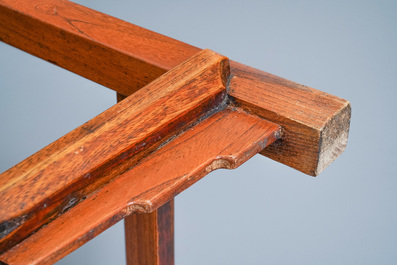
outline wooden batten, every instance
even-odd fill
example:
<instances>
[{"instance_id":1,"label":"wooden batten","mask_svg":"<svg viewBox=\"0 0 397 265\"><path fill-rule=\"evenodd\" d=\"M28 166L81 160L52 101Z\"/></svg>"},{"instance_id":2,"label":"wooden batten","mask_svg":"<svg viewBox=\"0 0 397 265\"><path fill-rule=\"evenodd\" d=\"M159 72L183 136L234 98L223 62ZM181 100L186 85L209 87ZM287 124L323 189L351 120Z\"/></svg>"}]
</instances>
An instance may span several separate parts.
<instances>
[{"instance_id":1,"label":"wooden batten","mask_svg":"<svg viewBox=\"0 0 397 265\"><path fill-rule=\"evenodd\" d=\"M37 264L51 264L74 250L128 215L136 213L151 213L209 173L219 168L236 168L264 148L279 138L280 134L280 126L235 108L227 108L214 114L187 130L143 160L137 165L129 170L47 225L11 249L0 255L0 260L12 265Z\"/></svg>"},{"instance_id":2,"label":"wooden batten","mask_svg":"<svg viewBox=\"0 0 397 265\"><path fill-rule=\"evenodd\" d=\"M310 175L315 176L319 174L345 150L347 142L350 122L351 110L350 103L343 99L290 81L279 77L232 61L231 68L230 94L237 105L255 114L280 125L283 129L283 135L281 139L265 149L260 153L266 156Z\"/></svg>"},{"instance_id":3,"label":"wooden batten","mask_svg":"<svg viewBox=\"0 0 397 265\"><path fill-rule=\"evenodd\" d=\"M307 174L316 176L341 154L346 147L350 123L351 107L348 101L241 64L209 50L203 50L71 2L62 0L0 0L0 40L54 64L69 70L118 92L119 103L0 175L0 261L9 264L52 264L120 220L134 213L153 214L147 216L152 226L161 225L162 220L172 220L172 198L217 168L235 168L254 155L259 153ZM148 243L151 253L165 252L156 244ZM131 262L152 257L152 255L142 257L129 252ZM163 218L155 211L170 202L166 210ZM158 239L157 228L146 231L151 238ZM131 223L141 222L138 218L130 217ZM137 245L131 237L130 244Z\"/></svg>"},{"instance_id":4,"label":"wooden batten","mask_svg":"<svg viewBox=\"0 0 397 265\"><path fill-rule=\"evenodd\" d=\"M22 50L114 90L125 95L135 92L166 72L200 51L201 49L151 31L69 1L55 0L0 0L0 40Z\"/></svg>"},{"instance_id":5,"label":"wooden batten","mask_svg":"<svg viewBox=\"0 0 397 265\"><path fill-rule=\"evenodd\" d=\"M71 2L58 0L1 0L0 5L0 40L108 87L125 96L131 95L156 78L200 51L200 49L187 44ZM231 84L231 95L242 107L283 126L285 131L284 138L262 152L266 156L310 175L316 176L327 167L345 149L350 123L350 105L347 101L328 94L287 80L235 62L231 66L233 73Z\"/></svg>"},{"instance_id":6,"label":"wooden batten","mask_svg":"<svg viewBox=\"0 0 397 265\"><path fill-rule=\"evenodd\" d=\"M0 249L4 250L14 245L46 223L72 207L102 186L131 167L166 141L199 120L208 113L225 103L226 91L225 85L229 71L228 59L208 50L204 50L154 81L133 96L126 99L101 114L0 175L0 223L1 230Z\"/></svg>"}]
</instances>

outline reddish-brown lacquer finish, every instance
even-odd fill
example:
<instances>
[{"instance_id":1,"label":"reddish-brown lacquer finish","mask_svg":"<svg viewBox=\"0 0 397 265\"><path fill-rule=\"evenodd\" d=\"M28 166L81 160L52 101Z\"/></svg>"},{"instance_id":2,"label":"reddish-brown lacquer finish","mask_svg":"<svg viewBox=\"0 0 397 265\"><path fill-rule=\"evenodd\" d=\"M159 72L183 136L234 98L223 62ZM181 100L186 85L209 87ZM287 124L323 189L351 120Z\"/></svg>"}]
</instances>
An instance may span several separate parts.
<instances>
[{"instance_id":1,"label":"reddish-brown lacquer finish","mask_svg":"<svg viewBox=\"0 0 397 265\"><path fill-rule=\"evenodd\" d=\"M121 219L133 213L144 213L127 218L127 244L138 247L133 235L144 235L156 241L143 243L151 254L138 255L134 252L128 252L129 260L147 262L169 262L159 241L172 238L167 234L163 237L162 223L171 212L172 198L214 169L236 167L258 152L310 175L317 175L346 149L351 110L349 101L292 82L238 63L227 59L210 51L197 48L68 1L60 0L0 0L0 40L108 87L120 93L119 97L135 94L0 175L0 254L0 260L12 264L50 264L66 255ZM166 210L160 213L162 205L171 201Z\"/></svg>"},{"instance_id":2,"label":"reddish-brown lacquer finish","mask_svg":"<svg viewBox=\"0 0 397 265\"><path fill-rule=\"evenodd\" d=\"M256 69L231 61L230 93L237 105L270 121L277 123L283 127L283 138L262 151L262 154L310 175L316 176L321 172L345 150L347 142L350 122L351 110L350 103L346 100L290 81Z\"/></svg>"},{"instance_id":3,"label":"reddish-brown lacquer finish","mask_svg":"<svg viewBox=\"0 0 397 265\"><path fill-rule=\"evenodd\" d=\"M61 0L0 0L0 40L50 62L126 95L136 91L166 72L202 50L195 47L140 27L69 1Z\"/></svg>"},{"instance_id":4,"label":"reddish-brown lacquer finish","mask_svg":"<svg viewBox=\"0 0 397 265\"><path fill-rule=\"evenodd\" d=\"M174 252L174 199L170 199L172 200L150 213L138 213L129 215L124 219L125 231L126 260L128 265L136 264L155 265L173 265L175 253ZM123 101L126 97L118 93L117 94L117 102Z\"/></svg>"},{"instance_id":5,"label":"reddish-brown lacquer finish","mask_svg":"<svg viewBox=\"0 0 397 265\"><path fill-rule=\"evenodd\" d=\"M12 45L104 85L124 95L130 95L146 84L199 51L200 49L109 16L67 1L57 0L0 0L0 39ZM310 175L317 175L342 153L346 146L350 120L350 106L349 102L320 91L300 85L276 76L237 63L232 61L233 78L231 84L231 93L238 105L284 127L285 133L283 139L265 150L262 154Z\"/></svg>"},{"instance_id":6,"label":"reddish-brown lacquer finish","mask_svg":"<svg viewBox=\"0 0 397 265\"><path fill-rule=\"evenodd\" d=\"M172 200L160 207L152 213L132 214L126 217L124 221L125 225L126 255L128 265L138 264L153 265L174 265L174 200Z\"/></svg>"},{"instance_id":7,"label":"reddish-brown lacquer finish","mask_svg":"<svg viewBox=\"0 0 397 265\"><path fill-rule=\"evenodd\" d=\"M176 134L208 112L222 104L226 95L225 84L229 69L227 59L209 50L204 50L151 83L143 89L98 116L0 175L0 219L1 229L0 250L4 250L17 243L45 223L73 206L103 185L135 164L165 141Z\"/></svg>"},{"instance_id":8,"label":"reddish-brown lacquer finish","mask_svg":"<svg viewBox=\"0 0 397 265\"><path fill-rule=\"evenodd\" d=\"M151 213L213 170L220 168L234 168L240 165L278 138L280 134L279 126L257 117L246 113L240 109L227 108L211 116L188 130L143 160L139 164L123 174L86 199L57 218L22 242L0 256L0 259L8 264L50 264L66 255L123 218L133 213Z\"/></svg>"}]
</instances>

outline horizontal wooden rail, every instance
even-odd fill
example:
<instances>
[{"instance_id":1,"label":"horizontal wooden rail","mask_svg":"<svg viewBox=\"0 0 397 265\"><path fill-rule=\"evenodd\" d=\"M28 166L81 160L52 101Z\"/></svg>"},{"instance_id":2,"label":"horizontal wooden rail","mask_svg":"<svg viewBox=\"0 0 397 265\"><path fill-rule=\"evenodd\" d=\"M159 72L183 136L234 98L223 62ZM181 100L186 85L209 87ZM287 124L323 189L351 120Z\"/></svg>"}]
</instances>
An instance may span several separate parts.
<instances>
[{"instance_id":1,"label":"horizontal wooden rail","mask_svg":"<svg viewBox=\"0 0 397 265\"><path fill-rule=\"evenodd\" d=\"M317 175L343 152L347 142L351 111L348 101L241 64L209 50L203 50L65 0L0 0L0 40L117 91L120 98L128 97L116 105L0 175L0 260L10 264L47 264L58 260L118 221L132 213L150 213L171 200L179 193L216 168L235 168L255 154L259 153L313 176Z\"/></svg>"},{"instance_id":2,"label":"horizontal wooden rail","mask_svg":"<svg viewBox=\"0 0 397 265\"><path fill-rule=\"evenodd\" d=\"M237 105L270 121L277 123L283 127L283 138L262 151L261 154L313 176L318 175L345 150L347 142L350 122L351 110L350 103L345 100L318 90L295 83L265 72L231 61L231 69L230 94L234 99Z\"/></svg>"},{"instance_id":3,"label":"horizontal wooden rail","mask_svg":"<svg viewBox=\"0 0 397 265\"><path fill-rule=\"evenodd\" d=\"M164 36L71 2L60 0L0 0L0 40L108 87L123 95L130 95L165 72L186 60L200 49ZM231 61L232 81L230 85L231 94L239 106L245 109L254 111L260 108L256 113L271 121L282 124L284 130L284 138L265 150L262 154L310 175L316 176L345 149L350 121L350 102L331 95Z\"/></svg>"},{"instance_id":4,"label":"horizontal wooden rail","mask_svg":"<svg viewBox=\"0 0 397 265\"><path fill-rule=\"evenodd\" d=\"M76 73L125 95L135 92L167 71L173 68L201 50L197 48L173 39L77 4L63 0L0 0L0 40L52 63Z\"/></svg>"},{"instance_id":5,"label":"horizontal wooden rail","mask_svg":"<svg viewBox=\"0 0 397 265\"><path fill-rule=\"evenodd\" d=\"M215 108L219 108L226 98L226 81L229 71L228 59L208 50L204 50L151 83L132 97L124 100L27 159L0 175L0 236L0 249L5 249L16 244L35 230L79 202L102 186L134 165L160 145Z\"/></svg>"},{"instance_id":6,"label":"horizontal wooden rail","mask_svg":"<svg viewBox=\"0 0 397 265\"><path fill-rule=\"evenodd\" d=\"M150 213L215 169L222 168L234 168L238 166L278 138L280 134L280 127L267 121L246 113L240 109L227 108L215 114L188 130L141 162L92 195L7 252L0 255L0 259L8 264L46 264L54 262L69 253L126 216L132 213Z\"/></svg>"}]
</instances>

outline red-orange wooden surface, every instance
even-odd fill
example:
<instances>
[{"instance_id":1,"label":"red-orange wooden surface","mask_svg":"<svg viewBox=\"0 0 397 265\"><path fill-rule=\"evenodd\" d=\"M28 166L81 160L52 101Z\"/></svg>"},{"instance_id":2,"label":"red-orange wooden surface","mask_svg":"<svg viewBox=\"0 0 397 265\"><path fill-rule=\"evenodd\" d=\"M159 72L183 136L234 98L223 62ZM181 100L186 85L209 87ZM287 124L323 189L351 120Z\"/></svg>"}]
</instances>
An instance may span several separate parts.
<instances>
[{"instance_id":1,"label":"red-orange wooden surface","mask_svg":"<svg viewBox=\"0 0 397 265\"><path fill-rule=\"evenodd\" d=\"M226 74L229 70L227 59L209 50L204 50L150 84L133 96L126 99L98 116L0 175L0 222L3 228L1 232L0 249L6 249L14 245L46 223L82 200L102 186L125 171L166 141L216 107L225 100L226 92Z\"/></svg>"},{"instance_id":2,"label":"red-orange wooden surface","mask_svg":"<svg viewBox=\"0 0 397 265\"><path fill-rule=\"evenodd\" d=\"M106 114L101 115L3 174L5 176L13 172L19 174L3 178L3 198L11 198L15 193L17 200L3 200L12 210L0 214L5 233L0 243L4 250L23 239L42 225L58 215L63 214L15 247L1 255L1 259L14 264L33 262L49 263L65 255L128 214L135 212L152 212L210 171L220 167L232 168L240 164L254 154L258 152L310 175L317 175L345 149L350 124L350 105L348 101L292 82L232 61L230 65L230 77L226 58L219 57L216 69L197 75L186 77L187 86L201 86L215 88L212 92L199 92L194 90L181 96L185 101L194 100L187 108L171 101L169 107L183 112L175 116L168 116L161 122L153 122L147 135L155 139L159 132L161 141L147 141L146 136L132 144L122 145L118 134L111 131L124 129L127 139L132 125L140 134L145 126L134 126L128 111L128 104L146 102L145 115L136 112L135 118L145 117L151 110L154 117L163 116L162 107L167 106L167 101L156 101L163 93L161 81L151 82L152 91L144 86L176 66L181 77L186 66L177 66L198 53L200 49L139 27L68 1L58 0L0 0L0 40L104 85L126 96L141 90ZM108 159L100 160L99 164L84 163L76 169L85 169L64 185L48 185L54 181L49 178L42 196L39 188L44 184L42 174L53 168L53 172L69 172L68 166L64 167L62 163L73 156L85 154L87 141L96 138L92 143L109 144L113 149ZM39 179L36 192L40 194L29 204L17 210L26 197L26 186L30 186L29 177ZM182 171L155 159L169 156L180 162ZM134 189L125 191L131 197L124 197L119 194L132 181ZM109 203L105 212L98 212L98 202ZM59 161L52 159L37 164L43 157L59 156L63 158ZM96 161L95 157L102 157L101 152L92 152L89 161ZM159 79L174 86L173 79L166 76ZM209 142L218 141L220 145L203 148ZM100 172L107 176L91 182ZM115 121L108 129L104 130L109 119ZM151 176L150 181L141 176L142 171ZM215 83L210 77L215 71L218 76ZM274 142L280 136L281 126L283 131L281 140ZM155 168L167 177L155 174ZM189 125L196 134L188 130L183 132ZM48 236L56 234L61 241ZM73 159L64 165L75 163ZM252 127L259 132L251 132ZM171 138L182 132L177 138ZM196 152L202 153L196 158ZM229 131L236 133L230 136Z\"/></svg>"},{"instance_id":3,"label":"red-orange wooden surface","mask_svg":"<svg viewBox=\"0 0 397 265\"><path fill-rule=\"evenodd\" d=\"M210 172L218 168L234 168L238 166L278 138L280 134L280 127L255 116L246 113L240 109L227 108L213 115L185 132L128 171L123 174L91 196L66 212L43 228L7 252L0 255L0 259L10 264L27 264L32 261L41 264L50 263L66 255L121 219L135 212L149 213L156 209Z\"/></svg>"},{"instance_id":4,"label":"red-orange wooden surface","mask_svg":"<svg viewBox=\"0 0 397 265\"><path fill-rule=\"evenodd\" d=\"M106 86L124 95L130 95L154 79L200 51L200 49L184 43L71 2L59 0L0 0L0 39L30 53ZM317 175L337 157L345 149L350 121L350 105L348 101L328 94L231 61L232 81L230 85L231 95L241 107L256 113L273 122L280 123L285 129L285 138L266 150L262 154L310 175Z\"/></svg>"}]
</instances>

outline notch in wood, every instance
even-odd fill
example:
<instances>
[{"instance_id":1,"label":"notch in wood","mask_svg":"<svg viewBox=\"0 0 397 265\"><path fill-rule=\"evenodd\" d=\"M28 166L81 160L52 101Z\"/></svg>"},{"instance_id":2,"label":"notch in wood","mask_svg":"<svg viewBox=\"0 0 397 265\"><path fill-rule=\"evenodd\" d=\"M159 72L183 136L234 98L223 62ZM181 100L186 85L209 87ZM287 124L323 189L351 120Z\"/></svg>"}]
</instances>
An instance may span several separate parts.
<instances>
[{"instance_id":1,"label":"notch in wood","mask_svg":"<svg viewBox=\"0 0 397 265\"><path fill-rule=\"evenodd\" d=\"M19 242L48 222L73 207L101 187L135 165L145 157L190 126L226 104L226 82L230 71L228 58L209 50L203 50L152 82L143 89L97 116L93 119L59 139L0 175L0 253Z\"/></svg>"}]
</instances>

